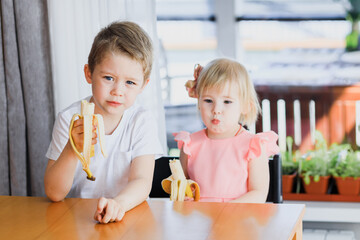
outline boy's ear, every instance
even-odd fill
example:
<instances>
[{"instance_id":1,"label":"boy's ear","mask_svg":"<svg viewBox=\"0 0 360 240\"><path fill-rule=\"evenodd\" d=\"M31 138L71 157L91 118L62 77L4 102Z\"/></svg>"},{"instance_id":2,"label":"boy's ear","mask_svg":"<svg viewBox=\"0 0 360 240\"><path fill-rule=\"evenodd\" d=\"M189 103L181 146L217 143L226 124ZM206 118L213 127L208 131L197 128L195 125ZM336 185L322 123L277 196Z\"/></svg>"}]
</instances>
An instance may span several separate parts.
<instances>
[{"instance_id":1,"label":"boy's ear","mask_svg":"<svg viewBox=\"0 0 360 240\"><path fill-rule=\"evenodd\" d=\"M142 88L143 90L149 82L150 79L149 78L145 80L144 81Z\"/></svg>"},{"instance_id":2,"label":"boy's ear","mask_svg":"<svg viewBox=\"0 0 360 240\"><path fill-rule=\"evenodd\" d=\"M86 65L85 63L84 68L84 74L87 82L90 84L92 83L91 74L91 72L87 63Z\"/></svg>"}]
</instances>

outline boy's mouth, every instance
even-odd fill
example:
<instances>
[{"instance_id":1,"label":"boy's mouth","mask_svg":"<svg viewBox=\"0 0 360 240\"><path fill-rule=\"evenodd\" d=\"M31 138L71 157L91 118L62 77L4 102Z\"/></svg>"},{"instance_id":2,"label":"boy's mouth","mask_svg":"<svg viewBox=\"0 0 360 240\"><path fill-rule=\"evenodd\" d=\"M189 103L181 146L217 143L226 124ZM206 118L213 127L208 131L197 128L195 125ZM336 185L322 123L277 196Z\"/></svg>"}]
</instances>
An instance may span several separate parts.
<instances>
[{"instance_id":1,"label":"boy's mouth","mask_svg":"<svg viewBox=\"0 0 360 240\"><path fill-rule=\"evenodd\" d=\"M116 107L122 105L122 103L114 101L107 101L107 103L111 106L115 106Z\"/></svg>"}]
</instances>

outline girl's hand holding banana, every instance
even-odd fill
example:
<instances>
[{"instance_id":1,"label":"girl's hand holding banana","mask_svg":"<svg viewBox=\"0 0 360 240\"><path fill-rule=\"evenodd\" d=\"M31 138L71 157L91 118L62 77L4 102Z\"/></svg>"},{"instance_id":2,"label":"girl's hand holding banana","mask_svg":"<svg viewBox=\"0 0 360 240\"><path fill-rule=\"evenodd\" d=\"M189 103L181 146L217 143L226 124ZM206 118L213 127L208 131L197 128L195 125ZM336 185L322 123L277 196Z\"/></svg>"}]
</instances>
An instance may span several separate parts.
<instances>
[{"instance_id":1,"label":"girl's hand holding banana","mask_svg":"<svg viewBox=\"0 0 360 240\"><path fill-rule=\"evenodd\" d=\"M87 179L94 181L95 179L91 172L89 167L90 163L90 158L94 156L94 147L93 145L97 143L96 137L99 136L100 147L103 155L105 158L107 155L104 148L105 144L105 132L103 120L102 116L99 114L94 114L94 103L90 103L85 100L83 100L81 104L81 114L75 114L72 118L70 125L69 132L69 138L71 145L77 156L80 160L83 166L83 170L87 173ZM98 130L98 133L95 131Z\"/></svg>"},{"instance_id":2,"label":"girl's hand holding banana","mask_svg":"<svg viewBox=\"0 0 360 240\"><path fill-rule=\"evenodd\" d=\"M162 187L164 191L170 195L170 200L175 201L181 201L193 199L197 202L200 198L200 187L196 182L186 178L185 176L179 160L174 159L169 161L169 163L172 175L166 179L162 180Z\"/></svg>"}]
</instances>

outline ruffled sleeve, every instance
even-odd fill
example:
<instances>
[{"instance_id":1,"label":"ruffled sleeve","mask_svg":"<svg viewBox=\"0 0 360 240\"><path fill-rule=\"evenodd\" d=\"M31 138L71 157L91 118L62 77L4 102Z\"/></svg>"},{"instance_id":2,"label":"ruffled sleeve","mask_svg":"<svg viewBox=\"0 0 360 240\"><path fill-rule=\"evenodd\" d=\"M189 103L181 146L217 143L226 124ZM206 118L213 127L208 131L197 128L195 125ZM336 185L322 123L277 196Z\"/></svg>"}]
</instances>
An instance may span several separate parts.
<instances>
[{"instance_id":1,"label":"ruffled sleeve","mask_svg":"<svg viewBox=\"0 0 360 240\"><path fill-rule=\"evenodd\" d=\"M275 132L271 131L267 132L265 132L256 134L250 141L249 148L249 150L246 158L250 160L251 159L258 157L261 155L261 146L263 146L263 151L265 151L267 157L279 153L280 150L277 144L278 136Z\"/></svg>"},{"instance_id":2,"label":"ruffled sleeve","mask_svg":"<svg viewBox=\"0 0 360 240\"><path fill-rule=\"evenodd\" d=\"M174 137L175 137L174 140L177 141L178 147L180 150L183 149L183 152L189 156L191 156L190 148L189 145L191 141L190 134L189 132L181 131L177 133L173 133Z\"/></svg>"}]
</instances>

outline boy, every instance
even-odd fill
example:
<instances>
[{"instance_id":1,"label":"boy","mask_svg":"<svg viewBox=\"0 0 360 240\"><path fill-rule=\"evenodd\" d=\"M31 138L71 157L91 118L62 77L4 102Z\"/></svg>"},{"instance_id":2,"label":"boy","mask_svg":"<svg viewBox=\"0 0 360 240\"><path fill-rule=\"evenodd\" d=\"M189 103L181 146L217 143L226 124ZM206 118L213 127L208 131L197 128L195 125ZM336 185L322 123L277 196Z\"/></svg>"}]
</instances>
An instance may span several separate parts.
<instances>
[{"instance_id":1,"label":"boy","mask_svg":"<svg viewBox=\"0 0 360 240\"><path fill-rule=\"evenodd\" d=\"M86 81L92 85L92 95L85 100L95 103L95 114L101 114L104 120L105 130L106 150L109 156L104 160L98 145L95 145L95 155L91 162L90 167L96 178L95 182L87 180L77 157L69 142L68 131L70 122L73 114L80 113L80 101L73 104L58 114L54 127L52 140L46 155L49 159L45 174L45 192L52 201L62 201L65 197L100 198L95 212L94 219L102 223L106 223L121 220L126 212L144 201L148 196L151 189L155 155L164 153L157 137L156 123L150 112L139 106L134 104L136 98L143 90L149 81L152 64L152 44L150 38L141 27L134 23L125 21L113 23L101 30L95 38L84 70ZM77 150L83 149L83 120L76 120L71 133ZM92 144L96 144L96 135L94 131Z\"/></svg>"}]
</instances>

